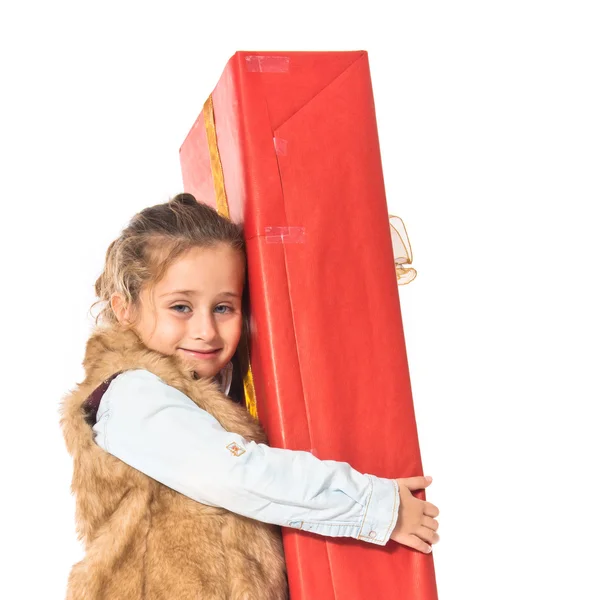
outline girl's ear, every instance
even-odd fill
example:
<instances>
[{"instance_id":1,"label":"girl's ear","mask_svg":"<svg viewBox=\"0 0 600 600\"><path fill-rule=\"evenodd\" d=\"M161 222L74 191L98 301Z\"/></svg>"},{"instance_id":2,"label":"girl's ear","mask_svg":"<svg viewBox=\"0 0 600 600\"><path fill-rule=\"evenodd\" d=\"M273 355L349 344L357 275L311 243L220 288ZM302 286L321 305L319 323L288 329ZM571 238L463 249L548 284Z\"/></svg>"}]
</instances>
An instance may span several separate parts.
<instances>
[{"instance_id":1,"label":"girl's ear","mask_svg":"<svg viewBox=\"0 0 600 600\"><path fill-rule=\"evenodd\" d=\"M111 295L110 301L110 305L119 323L123 325L129 324L131 321L131 308L127 304L125 300L121 294L116 292Z\"/></svg>"}]
</instances>

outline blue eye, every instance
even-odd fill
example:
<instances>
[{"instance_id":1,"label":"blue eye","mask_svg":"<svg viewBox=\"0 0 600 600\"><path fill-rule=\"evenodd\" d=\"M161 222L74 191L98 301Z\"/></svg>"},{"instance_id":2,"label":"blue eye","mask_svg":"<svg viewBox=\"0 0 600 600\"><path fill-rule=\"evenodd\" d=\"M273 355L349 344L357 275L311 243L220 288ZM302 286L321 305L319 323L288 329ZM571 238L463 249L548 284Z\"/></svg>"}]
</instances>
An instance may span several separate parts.
<instances>
[{"instance_id":1,"label":"blue eye","mask_svg":"<svg viewBox=\"0 0 600 600\"><path fill-rule=\"evenodd\" d=\"M226 313L231 311L232 310L229 306L225 305L217 305L219 306L215 307L215 311L217 311L217 314L226 314ZM226 310L222 312L216 310L220 308L225 309L227 309Z\"/></svg>"},{"instance_id":2,"label":"blue eye","mask_svg":"<svg viewBox=\"0 0 600 600\"><path fill-rule=\"evenodd\" d=\"M181 314L186 314L192 311L190 307L186 305L175 305L170 308L174 311ZM217 305L214 310L218 314L226 314L233 311L233 309L226 305ZM184 310L188 308L190 310Z\"/></svg>"},{"instance_id":3,"label":"blue eye","mask_svg":"<svg viewBox=\"0 0 600 600\"><path fill-rule=\"evenodd\" d=\"M186 305L176 305L170 308L173 310L175 310L175 312L177 312L182 313L186 311L180 311L175 309L182 308L190 308Z\"/></svg>"}]
</instances>

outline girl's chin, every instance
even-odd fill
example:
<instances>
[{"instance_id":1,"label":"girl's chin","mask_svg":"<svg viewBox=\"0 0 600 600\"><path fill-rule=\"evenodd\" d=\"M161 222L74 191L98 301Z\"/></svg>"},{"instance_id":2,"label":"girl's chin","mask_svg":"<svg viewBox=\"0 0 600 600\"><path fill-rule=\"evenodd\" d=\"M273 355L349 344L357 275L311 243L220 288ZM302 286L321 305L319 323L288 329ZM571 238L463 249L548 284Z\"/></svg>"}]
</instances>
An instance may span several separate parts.
<instances>
[{"instance_id":1,"label":"girl's chin","mask_svg":"<svg viewBox=\"0 0 600 600\"><path fill-rule=\"evenodd\" d=\"M183 353L176 352L175 355L182 364L186 370L191 370L196 372L198 376L207 378L216 376L221 369L221 365L213 362L210 364L204 364L209 361L203 361L189 356Z\"/></svg>"}]
</instances>

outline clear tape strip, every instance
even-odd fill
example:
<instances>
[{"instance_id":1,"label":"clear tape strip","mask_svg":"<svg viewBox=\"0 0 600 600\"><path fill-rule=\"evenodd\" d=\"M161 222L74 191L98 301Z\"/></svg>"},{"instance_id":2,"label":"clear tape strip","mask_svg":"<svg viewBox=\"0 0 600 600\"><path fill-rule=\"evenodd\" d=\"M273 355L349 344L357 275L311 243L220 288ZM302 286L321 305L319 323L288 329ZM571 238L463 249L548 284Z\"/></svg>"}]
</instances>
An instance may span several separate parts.
<instances>
[{"instance_id":1,"label":"clear tape strip","mask_svg":"<svg viewBox=\"0 0 600 600\"><path fill-rule=\"evenodd\" d=\"M273 141L276 154L276 155L280 155L285 156L287 153L287 147L288 143L287 140L281 138L275 137L274 136Z\"/></svg>"},{"instance_id":2,"label":"clear tape strip","mask_svg":"<svg viewBox=\"0 0 600 600\"><path fill-rule=\"evenodd\" d=\"M276 243L280 244L293 243L304 243L306 236L305 227L275 227L271 226L269 227L265 227L264 236L266 243Z\"/></svg>"},{"instance_id":3,"label":"clear tape strip","mask_svg":"<svg viewBox=\"0 0 600 600\"><path fill-rule=\"evenodd\" d=\"M247 71L252 72L262 72L281 73L289 71L289 57L281 56L272 56L250 55L245 57Z\"/></svg>"}]
</instances>

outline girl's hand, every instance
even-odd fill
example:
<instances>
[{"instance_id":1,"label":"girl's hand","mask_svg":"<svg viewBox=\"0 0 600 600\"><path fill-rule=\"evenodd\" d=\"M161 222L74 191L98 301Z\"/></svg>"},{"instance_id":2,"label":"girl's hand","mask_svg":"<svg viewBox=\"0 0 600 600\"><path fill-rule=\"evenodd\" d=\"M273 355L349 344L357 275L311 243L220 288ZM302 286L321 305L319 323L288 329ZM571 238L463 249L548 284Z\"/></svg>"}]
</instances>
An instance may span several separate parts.
<instances>
[{"instance_id":1,"label":"girl's hand","mask_svg":"<svg viewBox=\"0 0 600 600\"><path fill-rule=\"evenodd\" d=\"M396 479L399 488L400 500L400 505L397 523L391 535L391 539L395 541L425 553L429 553L432 549L431 544L439 542L439 535L435 533L439 526L438 521L433 518L439 515L439 509L431 503L414 497L410 491L422 489L430 485L431 481L421 476L413 477Z\"/></svg>"}]
</instances>

